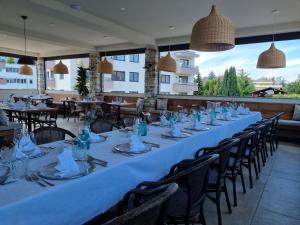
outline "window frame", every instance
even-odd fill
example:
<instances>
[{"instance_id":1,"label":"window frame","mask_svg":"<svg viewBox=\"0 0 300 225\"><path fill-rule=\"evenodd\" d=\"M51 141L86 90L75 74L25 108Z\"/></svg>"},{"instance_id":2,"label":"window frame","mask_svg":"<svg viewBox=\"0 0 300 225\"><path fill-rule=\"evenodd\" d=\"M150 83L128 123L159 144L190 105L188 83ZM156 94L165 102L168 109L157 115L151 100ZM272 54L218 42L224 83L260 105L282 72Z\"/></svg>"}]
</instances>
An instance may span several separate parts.
<instances>
[{"instance_id":1,"label":"window frame","mask_svg":"<svg viewBox=\"0 0 300 225\"><path fill-rule=\"evenodd\" d=\"M160 84L170 84L171 82L171 75L167 74L160 74ZM168 79L165 78L169 77L168 78ZM166 81L167 79L168 81L169 82ZM164 77L164 82L163 80Z\"/></svg>"},{"instance_id":2,"label":"window frame","mask_svg":"<svg viewBox=\"0 0 300 225\"><path fill-rule=\"evenodd\" d=\"M139 54L130 54L129 57L129 62L139 63Z\"/></svg>"},{"instance_id":3,"label":"window frame","mask_svg":"<svg viewBox=\"0 0 300 225\"><path fill-rule=\"evenodd\" d=\"M115 55L111 57L113 58L111 59L118 61L126 61L126 56L124 55ZM120 58L121 57L123 58Z\"/></svg>"},{"instance_id":4,"label":"window frame","mask_svg":"<svg viewBox=\"0 0 300 225\"><path fill-rule=\"evenodd\" d=\"M139 80L139 72L129 72L129 82L137 82L138 84ZM134 79L135 78L136 78L138 79ZM132 76L130 75L134 75ZM132 79L132 77L134 78ZM135 76L136 75L138 76Z\"/></svg>"},{"instance_id":5,"label":"window frame","mask_svg":"<svg viewBox=\"0 0 300 225\"><path fill-rule=\"evenodd\" d=\"M118 81L125 82L126 80L126 72L124 71L115 71L117 70L113 71L113 74L111 76L111 80L114 81ZM115 77L117 73L118 75L120 72L121 74L124 78L125 79L117 79L119 80L114 79L114 75Z\"/></svg>"}]
</instances>

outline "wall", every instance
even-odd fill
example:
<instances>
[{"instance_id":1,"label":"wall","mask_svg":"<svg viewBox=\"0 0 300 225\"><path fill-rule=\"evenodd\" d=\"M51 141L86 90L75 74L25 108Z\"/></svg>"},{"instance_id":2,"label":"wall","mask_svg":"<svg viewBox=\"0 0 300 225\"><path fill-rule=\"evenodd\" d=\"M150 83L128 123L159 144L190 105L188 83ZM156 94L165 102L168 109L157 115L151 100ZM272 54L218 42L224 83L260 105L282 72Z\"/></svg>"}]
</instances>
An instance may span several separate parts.
<instances>
[{"instance_id":1,"label":"wall","mask_svg":"<svg viewBox=\"0 0 300 225\"><path fill-rule=\"evenodd\" d=\"M0 89L0 101L2 101L7 100L10 94L14 94L14 96L19 97L21 97L25 95L37 95L38 93L37 89Z\"/></svg>"}]
</instances>

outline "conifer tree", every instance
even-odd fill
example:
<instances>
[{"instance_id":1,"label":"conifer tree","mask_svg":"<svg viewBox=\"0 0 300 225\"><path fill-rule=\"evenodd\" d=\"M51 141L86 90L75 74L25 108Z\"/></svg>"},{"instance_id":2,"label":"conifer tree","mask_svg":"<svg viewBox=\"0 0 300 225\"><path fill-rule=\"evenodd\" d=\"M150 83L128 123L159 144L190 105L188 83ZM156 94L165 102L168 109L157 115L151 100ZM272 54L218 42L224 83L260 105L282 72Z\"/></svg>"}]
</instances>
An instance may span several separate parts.
<instances>
[{"instance_id":1,"label":"conifer tree","mask_svg":"<svg viewBox=\"0 0 300 225\"><path fill-rule=\"evenodd\" d=\"M87 96L89 93L89 91L87 87L87 69L86 69L81 66L77 69L78 75L76 79L77 80L77 84L76 84L75 88L78 92L80 96Z\"/></svg>"}]
</instances>

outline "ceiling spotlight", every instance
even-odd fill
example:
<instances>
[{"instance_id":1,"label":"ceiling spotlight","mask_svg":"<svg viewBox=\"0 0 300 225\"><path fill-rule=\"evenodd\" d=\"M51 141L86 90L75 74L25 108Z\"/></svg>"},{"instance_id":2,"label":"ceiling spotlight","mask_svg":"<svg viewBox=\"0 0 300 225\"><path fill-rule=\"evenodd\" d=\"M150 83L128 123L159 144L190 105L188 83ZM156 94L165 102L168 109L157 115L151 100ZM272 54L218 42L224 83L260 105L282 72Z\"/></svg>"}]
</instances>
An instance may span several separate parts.
<instances>
[{"instance_id":1,"label":"ceiling spotlight","mask_svg":"<svg viewBox=\"0 0 300 225\"><path fill-rule=\"evenodd\" d=\"M125 11L126 9L127 8L123 7L122 6L121 11Z\"/></svg>"},{"instance_id":2,"label":"ceiling spotlight","mask_svg":"<svg viewBox=\"0 0 300 225\"><path fill-rule=\"evenodd\" d=\"M50 27L54 27L56 25L54 23L50 23L49 25Z\"/></svg>"},{"instance_id":3,"label":"ceiling spotlight","mask_svg":"<svg viewBox=\"0 0 300 225\"><path fill-rule=\"evenodd\" d=\"M70 8L74 9L72 10L77 10L77 11L81 10L81 5L77 4L70 4Z\"/></svg>"},{"instance_id":4,"label":"ceiling spotlight","mask_svg":"<svg viewBox=\"0 0 300 225\"><path fill-rule=\"evenodd\" d=\"M170 31L171 30L175 30L175 27L173 26L169 26Z\"/></svg>"}]
</instances>

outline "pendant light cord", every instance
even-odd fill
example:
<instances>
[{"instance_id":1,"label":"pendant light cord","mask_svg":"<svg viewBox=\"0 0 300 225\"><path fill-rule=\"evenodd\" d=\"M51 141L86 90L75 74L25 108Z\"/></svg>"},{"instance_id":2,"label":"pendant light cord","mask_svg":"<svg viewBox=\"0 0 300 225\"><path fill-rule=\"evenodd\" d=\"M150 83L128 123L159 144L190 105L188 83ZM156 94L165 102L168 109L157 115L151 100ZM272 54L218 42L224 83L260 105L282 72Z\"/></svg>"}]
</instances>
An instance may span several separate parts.
<instances>
[{"instance_id":1,"label":"pendant light cord","mask_svg":"<svg viewBox=\"0 0 300 225\"><path fill-rule=\"evenodd\" d=\"M23 29L24 39L25 53L25 57L27 54L27 45L26 30L26 22L27 16L21 16L21 17L23 20Z\"/></svg>"},{"instance_id":2,"label":"pendant light cord","mask_svg":"<svg viewBox=\"0 0 300 225\"><path fill-rule=\"evenodd\" d=\"M273 29L272 42L274 43L275 42L275 38L276 24L276 15L279 14L280 11L276 9L274 9L273 11L272 9L273 19Z\"/></svg>"}]
</instances>

